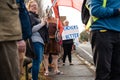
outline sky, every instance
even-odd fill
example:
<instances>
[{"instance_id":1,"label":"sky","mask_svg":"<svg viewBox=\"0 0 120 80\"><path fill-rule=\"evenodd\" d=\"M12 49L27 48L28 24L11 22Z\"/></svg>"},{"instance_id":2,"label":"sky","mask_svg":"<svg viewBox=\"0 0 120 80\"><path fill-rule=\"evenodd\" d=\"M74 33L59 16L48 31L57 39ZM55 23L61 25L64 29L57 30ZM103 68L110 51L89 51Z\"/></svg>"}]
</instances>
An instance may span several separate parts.
<instances>
[{"instance_id":1,"label":"sky","mask_svg":"<svg viewBox=\"0 0 120 80\"><path fill-rule=\"evenodd\" d=\"M80 12L77 10L73 8L69 7L60 6L59 8L60 12L60 16L66 16L68 21L69 21L69 25L78 25L79 29L80 32L84 30L84 25L82 24L81 17L81 12Z\"/></svg>"},{"instance_id":2,"label":"sky","mask_svg":"<svg viewBox=\"0 0 120 80\"><path fill-rule=\"evenodd\" d=\"M61 16L66 16L67 20L69 21L69 25L78 25L80 33L81 32L84 30L84 25L82 24L81 17L81 12L71 7L61 6L59 6L60 17ZM51 0L43 0L43 3L46 5L43 5L43 8L46 9L48 5L51 6L52 4L51 5Z\"/></svg>"}]
</instances>

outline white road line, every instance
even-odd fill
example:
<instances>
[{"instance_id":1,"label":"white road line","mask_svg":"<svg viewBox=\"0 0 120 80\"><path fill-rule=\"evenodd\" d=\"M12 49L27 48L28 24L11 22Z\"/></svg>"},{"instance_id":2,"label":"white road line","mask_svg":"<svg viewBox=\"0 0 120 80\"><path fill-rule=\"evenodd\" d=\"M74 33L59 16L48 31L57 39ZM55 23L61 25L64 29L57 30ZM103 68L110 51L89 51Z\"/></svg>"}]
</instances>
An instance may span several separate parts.
<instances>
[{"instance_id":1,"label":"white road line","mask_svg":"<svg viewBox=\"0 0 120 80\"><path fill-rule=\"evenodd\" d=\"M84 49L79 46L79 48L81 48L90 58L94 58L92 57L94 56L90 55L91 54Z\"/></svg>"}]
</instances>

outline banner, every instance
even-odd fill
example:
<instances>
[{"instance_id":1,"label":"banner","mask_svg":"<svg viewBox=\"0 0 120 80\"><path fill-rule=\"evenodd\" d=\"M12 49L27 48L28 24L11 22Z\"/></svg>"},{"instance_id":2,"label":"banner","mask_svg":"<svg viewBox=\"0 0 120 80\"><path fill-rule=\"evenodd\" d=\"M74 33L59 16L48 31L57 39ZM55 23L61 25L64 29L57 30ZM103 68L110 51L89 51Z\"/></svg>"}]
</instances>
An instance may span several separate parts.
<instances>
[{"instance_id":1,"label":"banner","mask_svg":"<svg viewBox=\"0 0 120 80\"><path fill-rule=\"evenodd\" d=\"M62 22L60 21L59 8L57 4L56 3L57 0L51 0L52 4L53 4L53 8L55 16L56 19L57 17L57 26L60 32L61 35L63 30Z\"/></svg>"},{"instance_id":2,"label":"banner","mask_svg":"<svg viewBox=\"0 0 120 80\"><path fill-rule=\"evenodd\" d=\"M65 26L62 33L62 40L65 40L74 39L79 37L79 30L77 25L73 25L71 26Z\"/></svg>"}]
</instances>

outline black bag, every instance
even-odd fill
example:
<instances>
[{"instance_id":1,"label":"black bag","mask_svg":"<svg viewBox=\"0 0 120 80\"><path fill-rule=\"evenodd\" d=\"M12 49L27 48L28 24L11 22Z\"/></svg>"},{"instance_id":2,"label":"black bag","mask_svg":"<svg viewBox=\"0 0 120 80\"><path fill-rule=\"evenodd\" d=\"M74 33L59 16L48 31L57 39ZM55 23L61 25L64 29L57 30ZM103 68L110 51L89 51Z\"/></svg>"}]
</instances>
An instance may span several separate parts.
<instances>
[{"instance_id":1,"label":"black bag","mask_svg":"<svg viewBox=\"0 0 120 80\"><path fill-rule=\"evenodd\" d=\"M58 42L62 41L62 38L60 34L59 30L56 30L55 34L55 38L56 42Z\"/></svg>"},{"instance_id":2,"label":"black bag","mask_svg":"<svg viewBox=\"0 0 120 80\"><path fill-rule=\"evenodd\" d=\"M49 36L47 24L45 25L38 31L40 34L44 42L44 43L48 43L49 41Z\"/></svg>"},{"instance_id":3,"label":"black bag","mask_svg":"<svg viewBox=\"0 0 120 80\"><path fill-rule=\"evenodd\" d=\"M86 4L88 0L84 0L82 5L82 9L81 13L82 23L86 25L90 17L90 14L88 8L87 9Z\"/></svg>"},{"instance_id":4,"label":"black bag","mask_svg":"<svg viewBox=\"0 0 120 80\"><path fill-rule=\"evenodd\" d=\"M36 58L35 52L32 41L31 39L27 39L26 42L26 56L32 58L36 59L34 58Z\"/></svg>"}]
</instances>

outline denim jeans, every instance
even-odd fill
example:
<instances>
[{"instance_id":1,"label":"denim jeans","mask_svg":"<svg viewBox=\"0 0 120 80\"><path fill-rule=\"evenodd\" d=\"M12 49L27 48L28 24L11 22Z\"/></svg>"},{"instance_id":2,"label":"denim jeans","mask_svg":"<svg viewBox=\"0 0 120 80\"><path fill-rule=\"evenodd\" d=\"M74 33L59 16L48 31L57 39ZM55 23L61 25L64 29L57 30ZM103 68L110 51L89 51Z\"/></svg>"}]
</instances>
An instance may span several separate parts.
<instances>
[{"instance_id":1,"label":"denim jeans","mask_svg":"<svg viewBox=\"0 0 120 80\"><path fill-rule=\"evenodd\" d=\"M42 61L44 49L44 45L42 43L38 42L34 42L33 44L36 56L37 56L34 60L33 58L32 67L32 76L33 80L38 80L38 75L40 67L40 64Z\"/></svg>"}]
</instances>

